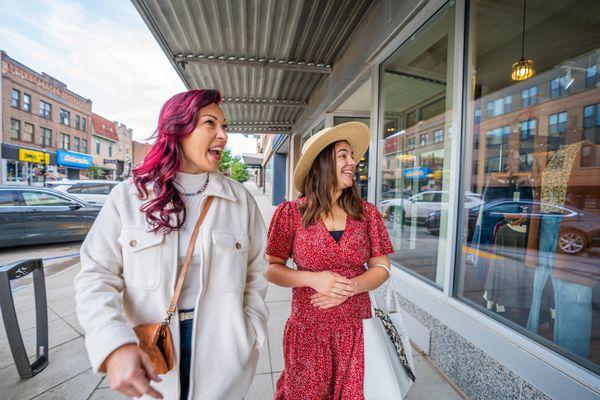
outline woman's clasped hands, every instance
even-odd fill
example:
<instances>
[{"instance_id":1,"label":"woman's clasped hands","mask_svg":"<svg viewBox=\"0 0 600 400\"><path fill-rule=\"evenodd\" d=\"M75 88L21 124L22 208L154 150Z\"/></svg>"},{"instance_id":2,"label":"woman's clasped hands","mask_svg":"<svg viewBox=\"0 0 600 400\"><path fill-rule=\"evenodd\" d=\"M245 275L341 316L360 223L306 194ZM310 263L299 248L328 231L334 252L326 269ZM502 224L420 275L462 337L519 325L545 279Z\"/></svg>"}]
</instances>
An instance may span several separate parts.
<instances>
[{"instance_id":1,"label":"woman's clasped hands","mask_svg":"<svg viewBox=\"0 0 600 400\"><path fill-rule=\"evenodd\" d=\"M355 279L350 279L331 271L314 272L312 283L310 287L318 292L311 297L311 304L317 308L322 309L328 309L339 305L343 303L349 298L358 292L358 281Z\"/></svg>"}]
</instances>

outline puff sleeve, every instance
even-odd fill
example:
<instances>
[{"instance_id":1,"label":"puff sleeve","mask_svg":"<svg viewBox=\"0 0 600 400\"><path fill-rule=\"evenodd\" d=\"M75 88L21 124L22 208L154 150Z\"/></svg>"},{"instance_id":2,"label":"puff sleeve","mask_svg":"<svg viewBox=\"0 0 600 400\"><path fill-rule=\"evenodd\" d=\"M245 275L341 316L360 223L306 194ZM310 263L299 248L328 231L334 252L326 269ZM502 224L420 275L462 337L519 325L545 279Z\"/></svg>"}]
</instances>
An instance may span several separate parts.
<instances>
[{"instance_id":1,"label":"puff sleeve","mask_svg":"<svg viewBox=\"0 0 600 400\"><path fill-rule=\"evenodd\" d=\"M390 238L382 217L376 206L367 202L363 202L364 212L367 222L368 235L370 240L370 258L371 258L394 253L393 247L391 243Z\"/></svg>"},{"instance_id":2,"label":"puff sleeve","mask_svg":"<svg viewBox=\"0 0 600 400\"><path fill-rule=\"evenodd\" d=\"M278 206L275 211L271 221L267 237L267 245L266 254L270 256L286 260L292 256L292 251L295 234L293 202L287 201Z\"/></svg>"}]
</instances>

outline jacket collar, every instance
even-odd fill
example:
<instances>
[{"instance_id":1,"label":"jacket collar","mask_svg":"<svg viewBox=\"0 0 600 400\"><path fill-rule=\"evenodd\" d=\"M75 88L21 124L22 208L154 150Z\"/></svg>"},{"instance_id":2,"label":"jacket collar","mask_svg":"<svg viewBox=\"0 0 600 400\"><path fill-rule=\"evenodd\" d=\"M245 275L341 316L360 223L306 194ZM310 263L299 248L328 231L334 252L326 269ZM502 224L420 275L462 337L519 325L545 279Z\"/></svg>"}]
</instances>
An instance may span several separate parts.
<instances>
[{"instance_id":1,"label":"jacket collar","mask_svg":"<svg viewBox=\"0 0 600 400\"><path fill-rule=\"evenodd\" d=\"M209 183L205 192L206 196L210 196L219 197L232 201L236 201L237 199L235 195L233 190L231 181L220 172L216 171L217 172L209 172Z\"/></svg>"}]
</instances>

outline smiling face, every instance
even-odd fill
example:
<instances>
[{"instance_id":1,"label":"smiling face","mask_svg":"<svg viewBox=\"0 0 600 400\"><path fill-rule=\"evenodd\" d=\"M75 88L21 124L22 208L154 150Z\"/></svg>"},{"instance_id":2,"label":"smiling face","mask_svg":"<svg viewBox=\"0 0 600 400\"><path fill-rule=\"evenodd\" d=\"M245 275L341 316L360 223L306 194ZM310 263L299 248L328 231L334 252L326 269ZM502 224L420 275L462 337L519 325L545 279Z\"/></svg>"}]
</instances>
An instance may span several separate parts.
<instances>
[{"instance_id":1,"label":"smiling face","mask_svg":"<svg viewBox=\"0 0 600 400\"><path fill-rule=\"evenodd\" d=\"M349 144L345 141L340 141L335 144L334 150L335 156L336 174L338 189L341 191L352 186L353 184L353 180L356 163L354 159L352 150Z\"/></svg>"},{"instance_id":2,"label":"smiling face","mask_svg":"<svg viewBox=\"0 0 600 400\"><path fill-rule=\"evenodd\" d=\"M200 109L198 113L198 117L196 127L190 134L180 141L180 144L184 154L180 171L188 173L199 173L217 171L222 153L228 138L226 131L227 125L221 108L216 104L211 104Z\"/></svg>"}]
</instances>

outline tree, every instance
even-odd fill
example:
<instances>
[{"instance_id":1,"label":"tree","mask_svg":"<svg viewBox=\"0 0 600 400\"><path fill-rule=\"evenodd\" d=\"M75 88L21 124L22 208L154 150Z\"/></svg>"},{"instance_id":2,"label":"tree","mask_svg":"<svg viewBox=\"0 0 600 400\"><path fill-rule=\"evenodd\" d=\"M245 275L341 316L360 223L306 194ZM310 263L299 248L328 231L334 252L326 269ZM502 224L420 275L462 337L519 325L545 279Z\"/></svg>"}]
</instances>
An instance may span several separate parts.
<instances>
[{"instance_id":1,"label":"tree","mask_svg":"<svg viewBox=\"0 0 600 400\"><path fill-rule=\"evenodd\" d=\"M227 175L230 171L233 163L233 158L231 154L231 150L228 148L224 148L221 157L219 164L219 170L223 173Z\"/></svg>"},{"instance_id":2,"label":"tree","mask_svg":"<svg viewBox=\"0 0 600 400\"><path fill-rule=\"evenodd\" d=\"M104 179L106 172L101 168L95 165L94 165L89 168L88 168L87 172L88 178L93 179Z\"/></svg>"},{"instance_id":3,"label":"tree","mask_svg":"<svg viewBox=\"0 0 600 400\"><path fill-rule=\"evenodd\" d=\"M235 180L242 183L248 180L250 175L248 171L248 166L242 162L240 156L235 156L231 169L230 177Z\"/></svg>"}]
</instances>

